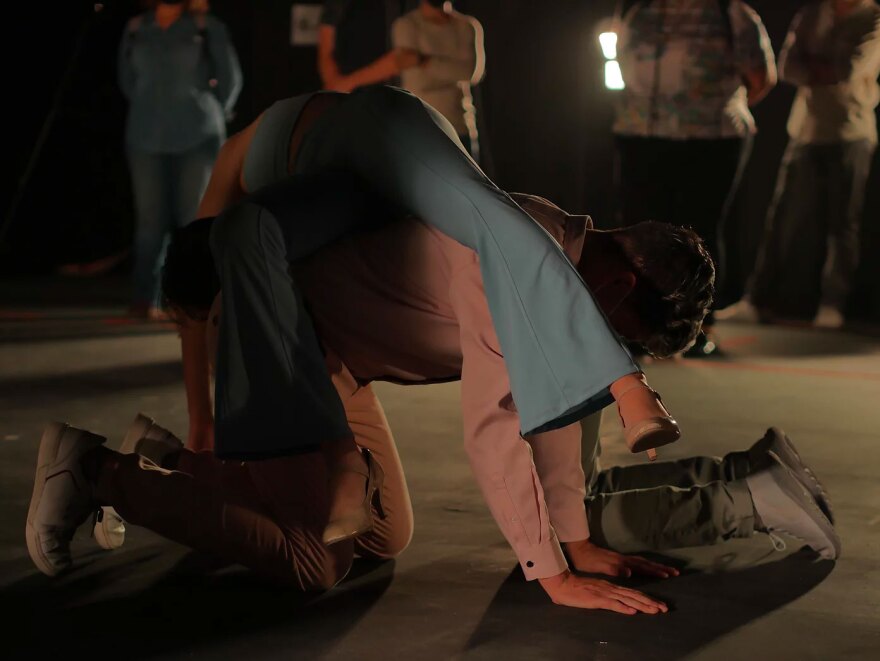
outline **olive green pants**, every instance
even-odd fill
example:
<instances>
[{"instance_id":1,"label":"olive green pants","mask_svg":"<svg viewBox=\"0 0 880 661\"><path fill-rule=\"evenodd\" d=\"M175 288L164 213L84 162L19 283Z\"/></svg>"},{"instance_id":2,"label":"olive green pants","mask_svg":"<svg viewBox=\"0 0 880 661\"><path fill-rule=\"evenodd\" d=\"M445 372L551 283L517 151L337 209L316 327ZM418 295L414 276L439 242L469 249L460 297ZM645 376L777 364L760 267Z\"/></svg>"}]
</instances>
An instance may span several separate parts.
<instances>
[{"instance_id":1,"label":"olive green pants","mask_svg":"<svg viewBox=\"0 0 880 661\"><path fill-rule=\"evenodd\" d=\"M755 532L753 501L744 479L752 469L746 452L730 453L723 458L695 457L672 461L622 466L601 470L599 435L601 414L595 414L583 419L582 455L587 491L585 502L592 540L598 544L625 553L715 544L733 538L750 536Z\"/></svg>"}]
</instances>

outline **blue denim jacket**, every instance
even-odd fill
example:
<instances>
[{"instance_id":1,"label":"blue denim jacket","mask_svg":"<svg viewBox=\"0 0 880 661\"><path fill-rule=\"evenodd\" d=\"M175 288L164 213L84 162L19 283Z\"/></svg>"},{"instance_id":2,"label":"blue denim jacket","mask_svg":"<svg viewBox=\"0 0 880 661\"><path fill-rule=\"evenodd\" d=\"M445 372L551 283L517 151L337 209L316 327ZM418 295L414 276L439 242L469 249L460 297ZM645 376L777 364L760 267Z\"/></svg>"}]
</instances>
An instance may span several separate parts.
<instances>
[{"instance_id":1,"label":"blue denim jacket","mask_svg":"<svg viewBox=\"0 0 880 661\"><path fill-rule=\"evenodd\" d=\"M121 41L118 59L119 84L130 105L126 128L126 142L128 147L152 153L178 153L188 150L210 137L225 138L226 121L237 99L242 86L241 69L226 28L222 22L210 15L195 16L186 14L164 30L156 24L153 11L149 11L130 20Z\"/></svg>"}]
</instances>

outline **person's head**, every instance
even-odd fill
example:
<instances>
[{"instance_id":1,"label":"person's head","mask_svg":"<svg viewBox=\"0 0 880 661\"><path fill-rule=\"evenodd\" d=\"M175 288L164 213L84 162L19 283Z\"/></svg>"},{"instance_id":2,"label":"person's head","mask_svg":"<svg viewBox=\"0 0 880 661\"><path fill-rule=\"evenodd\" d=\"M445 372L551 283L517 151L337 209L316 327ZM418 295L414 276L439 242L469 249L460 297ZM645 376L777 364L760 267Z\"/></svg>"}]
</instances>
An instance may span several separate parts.
<instances>
[{"instance_id":1,"label":"person's head","mask_svg":"<svg viewBox=\"0 0 880 661\"><path fill-rule=\"evenodd\" d=\"M647 221L622 229L607 231L589 230L585 238L584 248L578 268L610 322L622 336L641 345L654 357L667 357L688 349L697 337L714 296L715 267L702 239L692 230L654 221Z\"/></svg>"},{"instance_id":2,"label":"person's head","mask_svg":"<svg viewBox=\"0 0 880 661\"><path fill-rule=\"evenodd\" d=\"M209 0L146 0L145 4L148 9L154 9L159 5L182 5L184 11L196 14L209 12Z\"/></svg>"},{"instance_id":3,"label":"person's head","mask_svg":"<svg viewBox=\"0 0 880 661\"><path fill-rule=\"evenodd\" d=\"M714 265L701 239L691 230L656 222L645 222L623 229L608 231L593 230L591 220L586 216L571 215L546 199L533 195L514 193L510 197L531 216L544 224L565 226L568 231L583 233L582 245L577 245L579 236L574 237L571 258L576 258L579 252L578 269L610 323L624 338L643 345L648 352L659 357L669 356L688 348L696 337L711 303L714 291Z\"/></svg>"},{"instance_id":4,"label":"person's head","mask_svg":"<svg viewBox=\"0 0 880 661\"><path fill-rule=\"evenodd\" d=\"M187 318L197 320L205 320L214 299L220 290L220 284L210 246L210 233L214 218L203 218L195 221L175 231L167 251L161 279L163 305L177 321L183 321Z\"/></svg>"}]
</instances>

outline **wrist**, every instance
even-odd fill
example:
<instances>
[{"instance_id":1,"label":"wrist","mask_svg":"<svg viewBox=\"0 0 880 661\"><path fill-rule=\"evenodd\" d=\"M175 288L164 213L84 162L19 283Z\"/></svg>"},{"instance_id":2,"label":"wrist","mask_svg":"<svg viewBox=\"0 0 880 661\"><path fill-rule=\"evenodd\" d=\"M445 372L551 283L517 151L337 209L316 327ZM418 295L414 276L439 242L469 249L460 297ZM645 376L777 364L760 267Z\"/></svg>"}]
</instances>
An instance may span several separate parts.
<instances>
[{"instance_id":1,"label":"wrist","mask_svg":"<svg viewBox=\"0 0 880 661\"><path fill-rule=\"evenodd\" d=\"M570 570L566 569L561 573L557 575L545 578L538 579L539 584L545 589L549 591L560 587L563 585L570 575Z\"/></svg>"}]
</instances>

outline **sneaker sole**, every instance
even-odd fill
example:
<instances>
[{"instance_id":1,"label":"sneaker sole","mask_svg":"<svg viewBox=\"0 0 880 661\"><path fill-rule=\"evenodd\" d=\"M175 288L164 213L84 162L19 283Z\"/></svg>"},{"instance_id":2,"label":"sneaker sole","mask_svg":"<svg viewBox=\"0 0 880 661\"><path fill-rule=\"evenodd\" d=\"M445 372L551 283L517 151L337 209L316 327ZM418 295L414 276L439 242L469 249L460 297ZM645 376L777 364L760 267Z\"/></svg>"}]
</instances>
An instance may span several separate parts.
<instances>
[{"instance_id":1,"label":"sneaker sole","mask_svg":"<svg viewBox=\"0 0 880 661\"><path fill-rule=\"evenodd\" d=\"M783 471L788 480L780 481L771 477L773 467L746 479L750 490L754 494L753 487L760 488L763 483L769 482L770 489L778 490L788 501L790 511L785 512L777 504L775 508L780 519L798 523L804 529L811 529L825 539L827 549L815 549L823 558L833 560L839 557L841 552L841 542L833 526L818 506L808 489L804 486L793 471L780 462L775 468ZM772 526L772 530L786 533L802 541L809 543L803 536L793 533L790 529L798 526ZM758 514L766 520L765 514L758 510ZM791 516L792 512L797 512L796 516Z\"/></svg>"},{"instance_id":2,"label":"sneaker sole","mask_svg":"<svg viewBox=\"0 0 880 661\"><path fill-rule=\"evenodd\" d=\"M65 423L50 423L46 428L42 436L39 448L32 496L28 511L26 526L26 541L29 554L36 567L43 573L49 576L56 576L67 570L70 566L59 568L52 564L43 553L38 534L34 527L34 521L43 493L49 468L55 463L64 433L70 427Z\"/></svg>"}]
</instances>

